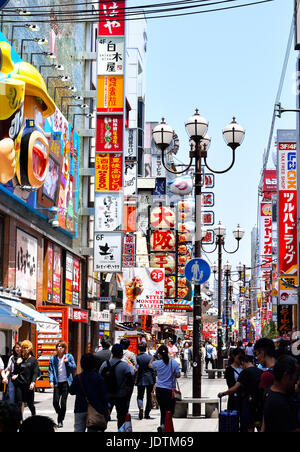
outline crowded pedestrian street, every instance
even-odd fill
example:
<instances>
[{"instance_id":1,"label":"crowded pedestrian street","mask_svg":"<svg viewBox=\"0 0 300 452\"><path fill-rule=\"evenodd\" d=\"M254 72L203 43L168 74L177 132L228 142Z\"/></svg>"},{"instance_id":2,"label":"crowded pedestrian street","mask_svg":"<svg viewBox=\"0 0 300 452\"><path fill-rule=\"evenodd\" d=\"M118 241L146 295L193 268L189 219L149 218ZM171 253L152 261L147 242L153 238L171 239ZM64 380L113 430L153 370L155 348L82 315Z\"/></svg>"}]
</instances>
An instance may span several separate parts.
<instances>
[{"instance_id":1,"label":"crowded pedestrian street","mask_svg":"<svg viewBox=\"0 0 300 452\"><path fill-rule=\"evenodd\" d=\"M102 433L100 445L133 449L161 447L198 447L200 433L279 433L300 432L300 174L300 0L168 0L164 2L131 0L0 0L0 433Z\"/></svg>"}]
</instances>

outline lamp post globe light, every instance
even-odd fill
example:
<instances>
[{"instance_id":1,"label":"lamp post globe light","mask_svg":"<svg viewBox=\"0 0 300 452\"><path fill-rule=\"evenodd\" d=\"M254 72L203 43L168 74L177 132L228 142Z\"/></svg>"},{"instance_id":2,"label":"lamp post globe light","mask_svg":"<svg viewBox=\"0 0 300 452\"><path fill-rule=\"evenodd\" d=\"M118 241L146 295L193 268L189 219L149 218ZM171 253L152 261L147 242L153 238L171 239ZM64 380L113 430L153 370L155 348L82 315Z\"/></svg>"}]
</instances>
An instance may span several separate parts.
<instances>
[{"instance_id":1,"label":"lamp post globe light","mask_svg":"<svg viewBox=\"0 0 300 452\"><path fill-rule=\"evenodd\" d=\"M232 150L233 157L231 165L226 169L222 171L216 171L210 168L207 162L207 153L211 140L207 134L208 126L208 121L200 115L197 108L194 114L185 123L185 128L189 138L190 144L190 163L181 171L177 171L170 168L165 164L165 151L171 143L174 133L173 129L167 124L164 118L152 131L153 140L157 148L161 150L162 154L162 163L165 169L170 172L177 175L184 173L190 169L195 158L195 175L194 179L195 195L195 258L201 258L201 252L202 242L205 232L201 223L201 201L202 179L202 160L204 160L204 164L209 171L218 174L222 174L228 171L233 166L235 159L235 150L241 143L245 133L242 127L235 122L235 118L223 131L223 135L227 144ZM201 349L200 345L202 333L201 332L202 301L201 296L201 284L194 284L193 312L193 398L201 398ZM193 416L200 416L201 405L195 403L193 406ZM240 231L236 234L240 235Z\"/></svg>"}]
</instances>

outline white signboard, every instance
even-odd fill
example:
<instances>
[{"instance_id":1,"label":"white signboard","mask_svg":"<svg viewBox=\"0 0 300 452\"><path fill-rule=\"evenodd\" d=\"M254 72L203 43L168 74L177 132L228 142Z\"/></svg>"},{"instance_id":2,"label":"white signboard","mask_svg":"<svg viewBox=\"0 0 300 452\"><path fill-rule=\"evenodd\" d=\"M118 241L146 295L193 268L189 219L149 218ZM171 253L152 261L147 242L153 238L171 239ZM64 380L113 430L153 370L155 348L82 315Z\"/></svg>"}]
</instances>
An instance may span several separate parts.
<instances>
[{"instance_id":1,"label":"white signboard","mask_svg":"<svg viewBox=\"0 0 300 452\"><path fill-rule=\"evenodd\" d=\"M121 228L122 224L123 202L123 196L119 193L107 193L95 192L95 220L94 229L96 232L99 231L106 232L118 230Z\"/></svg>"},{"instance_id":2,"label":"white signboard","mask_svg":"<svg viewBox=\"0 0 300 452\"><path fill-rule=\"evenodd\" d=\"M104 38L100 37L98 41L98 75L124 75L124 38L112 37L108 38Z\"/></svg>"},{"instance_id":3,"label":"white signboard","mask_svg":"<svg viewBox=\"0 0 300 452\"><path fill-rule=\"evenodd\" d=\"M121 272L122 266L122 232L115 232L111 233L105 232L94 232L94 272L107 272L111 273L116 272Z\"/></svg>"},{"instance_id":4,"label":"white signboard","mask_svg":"<svg viewBox=\"0 0 300 452\"><path fill-rule=\"evenodd\" d=\"M137 146L138 148L137 141L137 129L129 129L125 128L124 148L125 158L126 159L136 159L137 157Z\"/></svg>"},{"instance_id":5,"label":"white signboard","mask_svg":"<svg viewBox=\"0 0 300 452\"><path fill-rule=\"evenodd\" d=\"M125 162L124 184L124 195L127 196L136 196L137 194L137 163L135 162Z\"/></svg>"},{"instance_id":6,"label":"white signboard","mask_svg":"<svg viewBox=\"0 0 300 452\"><path fill-rule=\"evenodd\" d=\"M16 250L16 287L20 289L22 293L22 297L27 299L36 300L37 276L37 244L38 242L36 238L30 235L19 229L17 229Z\"/></svg>"}]
</instances>

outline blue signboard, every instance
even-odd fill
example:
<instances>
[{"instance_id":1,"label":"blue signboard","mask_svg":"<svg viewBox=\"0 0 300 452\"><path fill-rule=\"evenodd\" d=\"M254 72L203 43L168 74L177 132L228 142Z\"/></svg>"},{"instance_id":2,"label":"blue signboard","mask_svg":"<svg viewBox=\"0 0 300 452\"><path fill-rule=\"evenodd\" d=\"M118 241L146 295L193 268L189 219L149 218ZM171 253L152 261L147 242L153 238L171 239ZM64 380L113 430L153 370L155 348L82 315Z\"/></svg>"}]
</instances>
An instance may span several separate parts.
<instances>
[{"instance_id":1,"label":"blue signboard","mask_svg":"<svg viewBox=\"0 0 300 452\"><path fill-rule=\"evenodd\" d=\"M208 263L202 259L198 258L197 258L190 260L185 267L185 277L192 283L197 285L202 284L208 280L210 276L211 272L211 271L210 267Z\"/></svg>"}]
</instances>

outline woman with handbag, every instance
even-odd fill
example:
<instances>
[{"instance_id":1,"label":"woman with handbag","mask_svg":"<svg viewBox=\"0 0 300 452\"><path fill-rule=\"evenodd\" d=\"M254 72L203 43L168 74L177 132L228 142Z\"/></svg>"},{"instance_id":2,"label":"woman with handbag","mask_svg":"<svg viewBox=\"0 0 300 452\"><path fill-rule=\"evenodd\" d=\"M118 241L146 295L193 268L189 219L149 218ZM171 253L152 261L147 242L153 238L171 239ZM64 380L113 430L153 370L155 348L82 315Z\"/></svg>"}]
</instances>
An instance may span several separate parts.
<instances>
[{"instance_id":1,"label":"woman with handbag","mask_svg":"<svg viewBox=\"0 0 300 452\"><path fill-rule=\"evenodd\" d=\"M106 388L103 377L96 371L97 362L93 354L87 353L82 356L80 364L82 369L82 373L75 376L69 390L70 394L76 395L74 410L74 432L86 432L102 432L106 430L109 416L107 402L107 395Z\"/></svg>"},{"instance_id":2,"label":"woman with handbag","mask_svg":"<svg viewBox=\"0 0 300 452\"><path fill-rule=\"evenodd\" d=\"M176 399L181 397L180 390L176 390L176 379L180 377L180 369L175 359L170 359L168 353L168 349L164 344L158 348L157 352L153 357L149 363L149 367L156 371L157 376L156 387L156 395L159 406L160 407L161 415L160 427L158 427L158 431L163 431L163 427L165 423L166 412L169 411L174 414Z\"/></svg>"}]
</instances>

